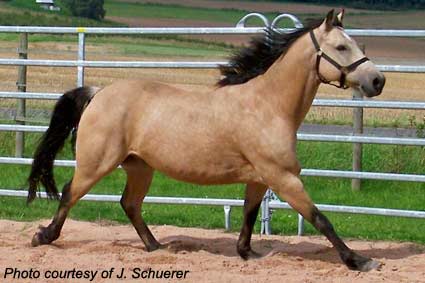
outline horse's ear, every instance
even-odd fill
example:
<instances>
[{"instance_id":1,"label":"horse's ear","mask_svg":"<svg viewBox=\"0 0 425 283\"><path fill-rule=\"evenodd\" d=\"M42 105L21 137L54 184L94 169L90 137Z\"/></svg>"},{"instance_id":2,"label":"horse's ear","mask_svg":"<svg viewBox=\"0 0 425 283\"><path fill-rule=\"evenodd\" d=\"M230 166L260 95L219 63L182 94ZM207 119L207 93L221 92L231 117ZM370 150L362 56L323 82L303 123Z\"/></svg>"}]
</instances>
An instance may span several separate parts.
<instances>
[{"instance_id":1,"label":"horse's ear","mask_svg":"<svg viewBox=\"0 0 425 283\"><path fill-rule=\"evenodd\" d=\"M333 26L334 16L334 9L333 9L329 11L324 21L321 26L323 27L325 31L329 31L331 30Z\"/></svg>"},{"instance_id":2,"label":"horse's ear","mask_svg":"<svg viewBox=\"0 0 425 283\"><path fill-rule=\"evenodd\" d=\"M341 9L340 13L335 17L334 22L334 26L338 26L343 27L343 20L345 12L345 9Z\"/></svg>"}]
</instances>

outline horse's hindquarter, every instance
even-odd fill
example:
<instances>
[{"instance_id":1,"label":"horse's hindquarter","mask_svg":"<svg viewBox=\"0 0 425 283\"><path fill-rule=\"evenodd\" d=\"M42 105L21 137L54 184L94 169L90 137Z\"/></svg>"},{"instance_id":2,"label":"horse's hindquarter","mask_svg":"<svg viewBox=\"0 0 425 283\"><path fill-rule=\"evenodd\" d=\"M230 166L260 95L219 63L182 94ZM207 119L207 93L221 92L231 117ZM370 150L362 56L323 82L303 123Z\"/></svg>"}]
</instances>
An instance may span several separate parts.
<instances>
[{"instance_id":1,"label":"horse's hindquarter","mask_svg":"<svg viewBox=\"0 0 425 283\"><path fill-rule=\"evenodd\" d=\"M187 92L164 84L150 83L139 90L137 102L129 106L126 122L127 141L129 153L138 156L154 168L176 179L201 184L215 184L244 182L252 178L253 170L251 166L242 155L236 141L235 132L236 122L229 119L230 111L226 111L232 105L224 105L213 96L215 94Z\"/></svg>"}]
</instances>

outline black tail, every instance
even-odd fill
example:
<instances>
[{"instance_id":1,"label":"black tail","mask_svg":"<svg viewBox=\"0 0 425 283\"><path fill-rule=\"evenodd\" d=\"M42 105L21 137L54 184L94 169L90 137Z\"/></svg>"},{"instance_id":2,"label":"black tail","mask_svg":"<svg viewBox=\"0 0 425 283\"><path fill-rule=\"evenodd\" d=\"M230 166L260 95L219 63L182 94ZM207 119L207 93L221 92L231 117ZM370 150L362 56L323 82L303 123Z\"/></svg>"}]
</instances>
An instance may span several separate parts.
<instances>
[{"instance_id":1,"label":"black tail","mask_svg":"<svg viewBox=\"0 0 425 283\"><path fill-rule=\"evenodd\" d=\"M55 106L48 129L44 134L34 154L34 160L32 166L30 175L28 179L29 186L27 203L31 202L35 199L37 191L41 183L45 188L48 197L58 199L59 197L53 174L53 163L57 153L61 150L65 142L71 131L77 127L84 110L97 90L96 88L84 87L80 87L65 93L58 101Z\"/></svg>"}]
</instances>

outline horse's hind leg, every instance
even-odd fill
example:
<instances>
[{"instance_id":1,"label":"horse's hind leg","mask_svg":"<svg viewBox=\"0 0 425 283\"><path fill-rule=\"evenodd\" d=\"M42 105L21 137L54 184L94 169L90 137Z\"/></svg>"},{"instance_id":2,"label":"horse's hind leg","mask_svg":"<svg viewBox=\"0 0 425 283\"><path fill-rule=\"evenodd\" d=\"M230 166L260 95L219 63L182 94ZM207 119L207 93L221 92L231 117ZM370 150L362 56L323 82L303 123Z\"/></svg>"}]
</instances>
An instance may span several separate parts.
<instances>
[{"instance_id":1,"label":"horse's hind leg","mask_svg":"<svg viewBox=\"0 0 425 283\"><path fill-rule=\"evenodd\" d=\"M34 236L32 240L32 246L36 246L51 243L59 237L61 230L69 211L76 203L79 199L85 195L95 184L98 181L109 172L116 168L117 164L109 170L105 172L87 172L87 175L78 168L76 168L73 179L67 184L64 187L58 209L51 223L46 227L41 226L39 231Z\"/></svg>"},{"instance_id":2,"label":"horse's hind leg","mask_svg":"<svg viewBox=\"0 0 425 283\"><path fill-rule=\"evenodd\" d=\"M152 251L157 249L161 246L154 237L141 216L141 209L142 203L149 189L153 176L154 170L142 160L132 156L129 156L122 165L127 174L127 183L121 199L121 204L126 214L132 223L141 239L144 243L148 251Z\"/></svg>"},{"instance_id":3,"label":"horse's hind leg","mask_svg":"<svg viewBox=\"0 0 425 283\"><path fill-rule=\"evenodd\" d=\"M259 257L259 254L255 253L251 248L250 242L251 242L252 231L254 226L263 197L267 189L267 185L253 183L251 184L247 184L245 193L244 212L244 216L243 223L239 238L237 244L237 250L240 256L245 260L251 257Z\"/></svg>"},{"instance_id":4,"label":"horse's hind leg","mask_svg":"<svg viewBox=\"0 0 425 283\"><path fill-rule=\"evenodd\" d=\"M287 172L269 183L279 196L286 200L289 204L314 226L318 230L327 237L327 238L337 250L342 260L350 269L362 271L367 271L379 267L379 263L363 256L359 255L346 246L336 233L332 225L329 221L317 208L313 203L308 195L305 191L302 183L298 176L288 172Z\"/></svg>"},{"instance_id":5,"label":"horse's hind leg","mask_svg":"<svg viewBox=\"0 0 425 283\"><path fill-rule=\"evenodd\" d=\"M106 139L99 135L89 140L95 142L96 146L94 148L91 143L82 143L78 145L77 160L77 166L72 180L64 187L58 209L51 223L46 227L40 227L40 229L34 236L32 240L32 245L35 246L51 243L59 237L61 230L69 211L77 202L83 196L103 177L113 171L125 158L125 154L121 147L118 146L119 140Z\"/></svg>"}]
</instances>

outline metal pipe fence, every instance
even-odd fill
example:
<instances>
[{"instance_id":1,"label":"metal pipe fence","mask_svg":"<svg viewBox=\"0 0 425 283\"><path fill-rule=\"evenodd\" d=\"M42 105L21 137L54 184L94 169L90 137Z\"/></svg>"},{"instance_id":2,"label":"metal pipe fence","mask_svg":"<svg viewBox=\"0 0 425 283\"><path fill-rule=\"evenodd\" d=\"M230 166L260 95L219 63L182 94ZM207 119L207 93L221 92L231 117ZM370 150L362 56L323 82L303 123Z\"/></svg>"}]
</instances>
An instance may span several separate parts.
<instances>
[{"instance_id":1,"label":"metal pipe fence","mask_svg":"<svg viewBox=\"0 0 425 283\"><path fill-rule=\"evenodd\" d=\"M166 68L189 69L215 69L222 65L228 65L228 62L224 61L196 62L198 61L92 61L84 60L86 61L76 60L48 60L26 59L0 59L0 65L7 66L33 66L66 67L79 67L79 74L81 74L81 68L87 67L96 68ZM377 65L378 69L385 72L423 73L425 72L425 66L407 65Z\"/></svg>"},{"instance_id":2,"label":"metal pipe fence","mask_svg":"<svg viewBox=\"0 0 425 283\"><path fill-rule=\"evenodd\" d=\"M143 203L156 204L189 205L219 206L223 206L225 215L225 227L228 231L231 227L230 221L231 207L244 207L244 200L230 199L216 199L194 198L168 197L158 197L146 196ZM412 218L418 218L425 219L425 211L402 210L396 209L362 207L358 207L335 205L330 205L318 204L317 207L322 211L339 213L362 214L384 216L394 216ZM85 201L110 202L120 202L121 196L117 195L95 194L87 194L81 199ZM289 203L273 200L267 202L267 205L262 207L262 209L292 209ZM2 196L24 197L28 196L26 191L12 190L0 190ZM270 233L270 221L265 221L264 215L267 213L263 210L262 229ZM299 217L298 221L299 229L299 234L303 234L303 218ZM49 197L45 192L40 192L38 197L45 198ZM266 195L270 200L269 191Z\"/></svg>"},{"instance_id":3,"label":"metal pipe fence","mask_svg":"<svg viewBox=\"0 0 425 283\"><path fill-rule=\"evenodd\" d=\"M417 102L409 101L405 101L365 100L332 99L313 99L313 106L328 107L363 108L394 109L417 110L425 110L425 102L415 101ZM45 100L57 100L64 94L60 93L49 93L29 92L21 93L23 92L4 91L0 91L0 98L16 99L20 99L22 98L26 99Z\"/></svg>"},{"instance_id":4,"label":"metal pipe fence","mask_svg":"<svg viewBox=\"0 0 425 283\"><path fill-rule=\"evenodd\" d=\"M385 137L381 137L358 135L338 135L318 134L314 134L298 133L296 138L300 141L334 142L355 143L381 144L394 145L425 146L425 139L419 138L405 138ZM0 131L27 132L38 132L42 133L47 130L47 126L13 125L15 124L0 124Z\"/></svg>"},{"instance_id":5,"label":"metal pipe fence","mask_svg":"<svg viewBox=\"0 0 425 283\"><path fill-rule=\"evenodd\" d=\"M425 175L405 174L390 173L374 172L369 172L361 171L363 172L350 171L336 170L314 169L301 169L301 176L320 177L345 178L351 179L354 178L376 180L400 181L411 182L425 182ZM34 159L28 158L0 157L0 164L21 165L31 165L33 160ZM61 167L75 167L75 160L55 160L54 165Z\"/></svg>"},{"instance_id":6,"label":"metal pipe fence","mask_svg":"<svg viewBox=\"0 0 425 283\"><path fill-rule=\"evenodd\" d=\"M246 34L250 35L264 33L264 27L246 27L244 22L242 23L238 23L238 27L178 27L156 28L119 28L113 27L109 28L105 27L49 27L27 26L0 26L0 33L32 33L55 34L77 34L82 33L86 34L123 35L194 35L204 34L211 35L225 35ZM425 37L425 30L409 30L384 29L380 30L376 29L346 29L347 33L352 36L373 37L417 37L421 38ZM280 29L282 32L294 30L290 28Z\"/></svg>"},{"instance_id":7,"label":"metal pipe fence","mask_svg":"<svg viewBox=\"0 0 425 283\"><path fill-rule=\"evenodd\" d=\"M56 60L0 59L0 66L27 66L72 67L77 68L77 86L84 85L84 68L167 68L210 69L229 63L222 61L171 61L165 62L143 61L91 61L85 60L85 51L86 35L94 34L111 35L184 35L206 34L213 35L249 35L263 33L264 27L245 27L247 20L254 17L260 18L266 27L276 28L278 22L285 17L291 19L297 28L302 26L298 19L292 15L284 14L277 17L270 23L266 17L257 13L251 13L242 18L235 27L205 28L200 27L186 28L113 28L59 27L35 27L13 26L0 26L0 33L17 33L74 34L78 35L78 49L77 60ZM403 138L381 137L358 135L331 135L298 133L298 139L306 141L360 143L420 146L425 146L425 139L415 138ZM425 182L425 175L401 174L374 172L365 172L311 169L302 169L301 176L316 176L337 178L362 179L419 182ZM315 99L312 105L326 107L371 108L425 110L425 102L399 101L387 101L328 99ZM144 201L148 203L177 204L216 205L224 207L226 229L230 228L231 206L243 206L243 200L221 199L207 199L160 197L147 197ZM389 216L425 218L425 211L417 211L333 205L319 205L319 209L332 212L367 214ZM346 29L347 33L353 36L378 37L402 37L425 38L425 30L384 30L362 29ZM287 203L276 200L269 191L263 200L262 219L262 231L267 234L271 233L270 223L271 209L286 209L290 208ZM0 98L18 99L56 100L63 94L53 93L21 92L1 91ZM380 70L389 72L425 73L425 66L419 65L377 65ZM0 131L29 132L44 132L48 127L28 125L12 125L0 124ZM0 157L0 164L30 165L33 159L25 158ZM120 196L114 195L87 195L82 199L96 201L119 201ZM0 195L7 196L26 196L26 192L18 190L0 190ZM70 167L75 166L75 160L56 160L54 165ZM298 232L301 236L303 230L303 217L298 218ZM286 28L279 31L286 32L294 29ZM41 197L46 197L45 193L41 193Z\"/></svg>"}]
</instances>

